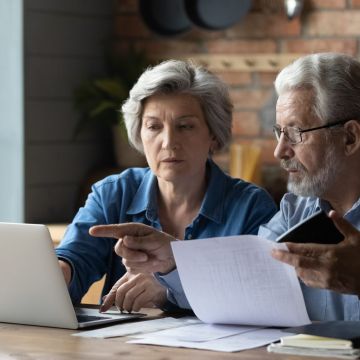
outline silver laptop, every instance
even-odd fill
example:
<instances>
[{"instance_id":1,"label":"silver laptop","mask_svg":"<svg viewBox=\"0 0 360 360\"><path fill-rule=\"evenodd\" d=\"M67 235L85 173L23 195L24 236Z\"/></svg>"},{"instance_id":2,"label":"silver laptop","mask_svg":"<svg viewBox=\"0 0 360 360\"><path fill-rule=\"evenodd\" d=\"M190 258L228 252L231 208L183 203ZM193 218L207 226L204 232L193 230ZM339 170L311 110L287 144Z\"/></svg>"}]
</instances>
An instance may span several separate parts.
<instances>
[{"instance_id":1,"label":"silver laptop","mask_svg":"<svg viewBox=\"0 0 360 360\"><path fill-rule=\"evenodd\" d=\"M0 223L0 322L34 325L75 329L115 322L119 322L143 316L143 314L121 314L115 310L100 314L97 309L83 308L74 308L71 301L66 284L55 253L49 231L45 225L4 223Z\"/></svg>"}]
</instances>

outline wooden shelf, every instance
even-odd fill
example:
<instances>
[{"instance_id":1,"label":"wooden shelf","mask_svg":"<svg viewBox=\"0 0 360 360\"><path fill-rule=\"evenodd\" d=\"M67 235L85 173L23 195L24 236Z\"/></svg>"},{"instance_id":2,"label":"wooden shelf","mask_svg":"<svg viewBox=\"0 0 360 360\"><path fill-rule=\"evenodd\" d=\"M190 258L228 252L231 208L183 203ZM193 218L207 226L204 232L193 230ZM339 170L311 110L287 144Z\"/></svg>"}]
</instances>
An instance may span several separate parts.
<instances>
[{"instance_id":1,"label":"wooden shelf","mask_svg":"<svg viewBox=\"0 0 360 360\"><path fill-rule=\"evenodd\" d=\"M299 53L286 53L280 54L265 53L261 54L250 54L246 55L226 54L186 54L179 57L184 60L190 59L206 67L212 71L231 71L254 72L277 72L298 58L304 55Z\"/></svg>"}]
</instances>

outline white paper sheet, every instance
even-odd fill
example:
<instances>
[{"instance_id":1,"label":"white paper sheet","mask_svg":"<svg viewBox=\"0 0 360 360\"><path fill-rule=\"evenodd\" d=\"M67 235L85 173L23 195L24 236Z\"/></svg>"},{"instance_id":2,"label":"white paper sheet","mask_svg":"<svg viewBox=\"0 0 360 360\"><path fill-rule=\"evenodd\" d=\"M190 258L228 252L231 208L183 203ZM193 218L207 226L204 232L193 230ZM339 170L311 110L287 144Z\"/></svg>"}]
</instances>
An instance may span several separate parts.
<instances>
[{"instance_id":1,"label":"white paper sheet","mask_svg":"<svg viewBox=\"0 0 360 360\"><path fill-rule=\"evenodd\" d=\"M155 334L150 334L142 338L128 341L128 343L139 344L145 344L166 346L191 348L216 351L233 352L260 347L278 340L284 333L277 329L265 329L259 328L259 329L215 340L202 342L182 341L169 337L160 337L152 336Z\"/></svg>"},{"instance_id":2,"label":"white paper sheet","mask_svg":"<svg viewBox=\"0 0 360 360\"><path fill-rule=\"evenodd\" d=\"M183 288L191 306L198 318L207 323L271 326L297 326L310 323L299 283L294 268L273 259L270 254L273 247L286 249L286 245L277 243L251 235L226 237L172 242L172 247Z\"/></svg>"},{"instance_id":3,"label":"white paper sheet","mask_svg":"<svg viewBox=\"0 0 360 360\"><path fill-rule=\"evenodd\" d=\"M210 341L234 335L251 331L258 330L260 327L248 326L224 325L219 325L200 323L187 326L183 326L150 333L146 335L146 339L147 337L156 338L160 339L165 338L171 339L179 341L192 342L203 342ZM144 338L145 336L141 334L141 335L130 336L132 337L137 338Z\"/></svg>"},{"instance_id":4,"label":"white paper sheet","mask_svg":"<svg viewBox=\"0 0 360 360\"><path fill-rule=\"evenodd\" d=\"M124 323L120 324L88 331L84 331L72 334L74 336L92 338L105 338L118 337L136 334L142 334L150 332L153 332L165 329L169 329L175 327L200 323L198 319L194 317L185 317L177 319L169 317L159 319L142 321L138 321L129 323Z\"/></svg>"}]
</instances>

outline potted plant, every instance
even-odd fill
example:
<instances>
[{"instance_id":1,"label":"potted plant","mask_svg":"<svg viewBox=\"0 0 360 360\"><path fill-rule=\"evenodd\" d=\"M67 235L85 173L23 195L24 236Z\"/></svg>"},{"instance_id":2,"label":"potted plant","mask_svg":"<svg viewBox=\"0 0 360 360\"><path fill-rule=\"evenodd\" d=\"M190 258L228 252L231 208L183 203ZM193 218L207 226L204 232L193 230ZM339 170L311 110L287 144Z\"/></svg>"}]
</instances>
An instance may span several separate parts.
<instances>
[{"instance_id":1,"label":"potted plant","mask_svg":"<svg viewBox=\"0 0 360 360\"><path fill-rule=\"evenodd\" d=\"M127 54L121 57L110 55L105 56L107 72L104 76L88 79L86 80L75 89L75 108L81 113L75 131L75 136L79 134L82 130L92 124L98 124L110 128L113 134L113 138L115 157L118 166L122 168L146 165L146 161L143 155L129 145L127 134L121 110L121 105L126 99L131 88L141 73L149 64L143 53L131 49Z\"/></svg>"}]
</instances>

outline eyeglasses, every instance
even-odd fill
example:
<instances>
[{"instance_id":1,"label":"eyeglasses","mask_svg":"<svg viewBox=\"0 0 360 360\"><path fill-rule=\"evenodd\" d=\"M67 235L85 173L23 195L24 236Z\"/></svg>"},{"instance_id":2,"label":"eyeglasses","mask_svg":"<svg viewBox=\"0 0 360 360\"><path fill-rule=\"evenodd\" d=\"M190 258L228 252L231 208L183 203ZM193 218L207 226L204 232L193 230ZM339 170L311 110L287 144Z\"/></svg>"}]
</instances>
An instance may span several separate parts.
<instances>
[{"instance_id":1,"label":"eyeglasses","mask_svg":"<svg viewBox=\"0 0 360 360\"><path fill-rule=\"evenodd\" d=\"M321 129L330 128L335 126L342 125L349 121L350 121L350 119L348 120L344 120L317 127L307 129L303 130L303 129L296 127L284 127L282 128L278 125L273 126L273 131L278 142L280 141L281 133L284 133L284 135L290 143L290 144L294 145L302 142L303 141L302 136L302 134L308 132L317 130Z\"/></svg>"}]
</instances>

